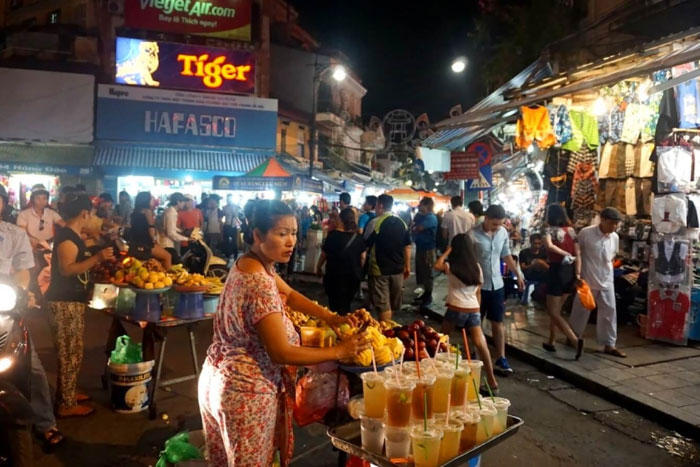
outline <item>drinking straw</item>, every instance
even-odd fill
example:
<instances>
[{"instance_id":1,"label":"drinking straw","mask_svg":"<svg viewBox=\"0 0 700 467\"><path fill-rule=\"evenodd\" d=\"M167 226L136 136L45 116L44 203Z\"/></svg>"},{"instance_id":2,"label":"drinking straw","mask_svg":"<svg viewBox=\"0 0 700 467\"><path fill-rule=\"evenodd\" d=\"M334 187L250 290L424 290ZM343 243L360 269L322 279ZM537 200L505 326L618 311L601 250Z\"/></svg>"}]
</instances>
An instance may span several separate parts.
<instances>
[{"instance_id":1,"label":"drinking straw","mask_svg":"<svg viewBox=\"0 0 700 467\"><path fill-rule=\"evenodd\" d=\"M424 403L424 432L427 432L427 407L427 393L425 392L423 393Z\"/></svg>"},{"instance_id":2,"label":"drinking straw","mask_svg":"<svg viewBox=\"0 0 700 467\"><path fill-rule=\"evenodd\" d=\"M373 349L373 347L370 347L371 354L374 373L376 374L378 373L376 364L375 355Z\"/></svg>"},{"instance_id":3,"label":"drinking straw","mask_svg":"<svg viewBox=\"0 0 700 467\"><path fill-rule=\"evenodd\" d=\"M416 365L417 373L419 381L421 380L420 365L420 361L418 351L418 345L417 332L414 332L414 348L416 361Z\"/></svg>"},{"instance_id":4,"label":"drinking straw","mask_svg":"<svg viewBox=\"0 0 700 467\"><path fill-rule=\"evenodd\" d=\"M491 398L493 403L495 403L494 395L492 391L488 382L487 378L484 378L485 383Z\"/></svg>"},{"instance_id":5,"label":"drinking straw","mask_svg":"<svg viewBox=\"0 0 700 467\"><path fill-rule=\"evenodd\" d=\"M455 355L455 370L458 370L459 366L459 357L460 353L459 344L457 344L457 352Z\"/></svg>"},{"instance_id":6,"label":"drinking straw","mask_svg":"<svg viewBox=\"0 0 700 467\"><path fill-rule=\"evenodd\" d=\"M465 347L465 349L467 357L469 363L471 363L471 359L470 352L469 348L468 341L465 329L463 327L462 332L462 334Z\"/></svg>"},{"instance_id":7,"label":"drinking straw","mask_svg":"<svg viewBox=\"0 0 700 467\"><path fill-rule=\"evenodd\" d=\"M394 368L393 374L394 372L395 378L397 383L400 384L400 381L398 372L394 371L396 370L395 361L392 364L393 370Z\"/></svg>"},{"instance_id":8,"label":"drinking straw","mask_svg":"<svg viewBox=\"0 0 700 467\"><path fill-rule=\"evenodd\" d=\"M447 426L449 425L450 411L451 398L451 394L448 394L447 397L447 412L445 424Z\"/></svg>"},{"instance_id":9,"label":"drinking straw","mask_svg":"<svg viewBox=\"0 0 700 467\"><path fill-rule=\"evenodd\" d=\"M406 353L402 352L400 359L400 372L402 376L403 374L403 370L404 354Z\"/></svg>"},{"instance_id":10,"label":"drinking straw","mask_svg":"<svg viewBox=\"0 0 700 467\"><path fill-rule=\"evenodd\" d=\"M478 404L480 409L482 409L481 403L480 400L479 390L478 390L475 379L472 378L472 382L474 387L477 399Z\"/></svg>"}]
</instances>

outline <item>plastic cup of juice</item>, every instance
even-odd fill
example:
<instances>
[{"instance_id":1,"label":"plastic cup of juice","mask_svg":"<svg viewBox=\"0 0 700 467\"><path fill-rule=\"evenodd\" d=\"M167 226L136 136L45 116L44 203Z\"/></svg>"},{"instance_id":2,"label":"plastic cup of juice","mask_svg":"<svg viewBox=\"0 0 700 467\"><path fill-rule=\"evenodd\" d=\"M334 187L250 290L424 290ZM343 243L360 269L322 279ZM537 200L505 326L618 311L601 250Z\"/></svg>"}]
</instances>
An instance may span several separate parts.
<instances>
[{"instance_id":1,"label":"plastic cup of juice","mask_svg":"<svg viewBox=\"0 0 700 467\"><path fill-rule=\"evenodd\" d=\"M476 438L476 443L479 444L483 443L494 435L494 424L497 414L497 410L493 405L486 403L482 400L481 409L478 404L470 404L469 408L472 411L478 411L481 418L477 427Z\"/></svg>"},{"instance_id":2,"label":"plastic cup of juice","mask_svg":"<svg viewBox=\"0 0 700 467\"><path fill-rule=\"evenodd\" d=\"M381 456L383 449L385 434L385 426L382 419L379 419L367 416L364 412L360 414L361 428L361 439L362 447L367 450Z\"/></svg>"},{"instance_id":3,"label":"plastic cup of juice","mask_svg":"<svg viewBox=\"0 0 700 467\"><path fill-rule=\"evenodd\" d=\"M442 352L437 354L435 358L438 362L450 364L451 364L453 368L455 364L455 358L457 358L461 363L462 359L460 354Z\"/></svg>"},{"instance_id":4,"label":"plastic cup of juice","mask_svg":"<svg viewBox=\"0 0 700 467\"><path fill-rule=\"evenodd\" d=\"M450 368L441 364L438 368L437 376L433 391L433 408L434 412L443 414L447 412L449 408L448 401L448 397L451 393L452 387L452 382L454 375L454 368Z\"/></svg>"},{"instance_id":5,"label":"plastic cup of juice","mask_svg":"<svg viewBox=\"0 0 700 467\"><path fill-rule=\"evenodd\" d=\"M444 464L449 460L457 456L459 452L461 436L464 426L462 422L458 419L451 417L448 424L443 421L434 424L435 427L443 431L443 436L441 442L439 456L439 464Z\"/></svg>"},{"instance_id":6,"label":"plastic cup of juice","mask_svg":"<svg viewBox=\"0 0 700 467\"><path fill-rule=\"evenodd\" d=\"M469 409L462 412L457 412L456 419L463 423L463 429L460 436L459 453L464 452L474 447L477 443L477 431L481 418L481 417L478 411L473 411Z\"/></svg>"},{"instance_id":7,"label":"plastic cup of juice","mask_svg":"<svg viewBox=\"0 0 700 467\"><path fill-rule=\"evenodd\" d=\"M404 361L403 365L403 369L404 373L408 371L411 372L416 372L417 364L415 361ZM423 365L421 365L421 372L423 372Z\"/></svg>"},{"instance_id":8,"label":"plastic cup of juice","mask_svg":"<svg viewBox=\"0 0 700 467\"><path fill-rule=\"evenodd\" d=\"M387 414L386 421L386 425L394 427L405 427L410 426L413 391L415 387L414 380L407 378L401 378L397 379L393 377L384 379L384 384L386 396L386 410Z\"/></svg>"},{"instance_id":9,"label":"plastic cup of juice","mask_svg":"<svg viewBox=\"0 0 700 467\"><path fill-rule=\"evenodd\" d=\"M386 398L384 383L385 376L381 373L366 372L361 374L361 378L363 382L363 394L364 398L365 414L369 417L380 419L384 417Z\"/></svg>"},{"instance_id":10,"label":"plastic cup of juice","mask_svg":"<svg viewBox=\"0 0 700 467\"><path fill-rule=\"evenodd\" d=\"M427 420L431 420L434 418L433 405L433 397L434 385L437 378L433 375L421 373L421 378L419 379L416 375L409 378L415 383L412 398L412 422L415 423L422 422L424 418L425 406L427 405ZM425 395L427 395L427 404L425 399Z\"/></svg>"},{"instance_id":11,"label":"plastic cup of juice","mask_svg":"<svg viewBox=\"0 0 700 467\"><path fill-rule=\"evenodd\" d=\"M511 404L509 400L504 398L498 397L494 397L492 403L497 411L497 416L494 422L494 435L501 433L507 428L507 420L508 410Z\"/></svg>"},{"instance_id":12,"label":"plastic cup of juice","mask_svg":"<svg viewBox=\"0 0 700 467\"><path fill-rule=\"evenodd\" d=\"M385 439L386 455L389 459L396 458L405 458L409 457L411 445L410 427L397 427L385 426Z\"/></svg>"},{"instance_id":13,"label":"plastic cup of juice","mask_svg":"<svg viewBox=\"0 0 700 467\"><path fill-rule=\"evenodd\" d=\"M483 362L478 360L472 360L466 364L470 367L471 372L470 372L468 385L467 389L468 391L467 400L470 402L476 402L477 398L477 391L480 386L481 376L481 371L483 366Z\"/></svg>"},{"instance_id":14,"label":"plastic cup of juice","mask_svg":"<svg viewBox=\"0 0 700 467\"><path fill-rule=\"evenodd\" d=\"M426 432L423 426L414 426L411 431L411 435L414 463L415 467L437 467L439 464L439 456L441 441L443 434L442 430L430 426Z\"/></svg>"},{"instance_id":15,"label":"plastic cup of juice","mask_svg":"<svg viewBox=\"0 0 700 467\"><path fill-rule=\"evenodd\" d=\"M467 402L468 390L471 379L470 380L471 369L467 362L461 362L455 370L454 377L452 381L451 396L451 407L463 407Z\"/></svg>"}]
</instances>

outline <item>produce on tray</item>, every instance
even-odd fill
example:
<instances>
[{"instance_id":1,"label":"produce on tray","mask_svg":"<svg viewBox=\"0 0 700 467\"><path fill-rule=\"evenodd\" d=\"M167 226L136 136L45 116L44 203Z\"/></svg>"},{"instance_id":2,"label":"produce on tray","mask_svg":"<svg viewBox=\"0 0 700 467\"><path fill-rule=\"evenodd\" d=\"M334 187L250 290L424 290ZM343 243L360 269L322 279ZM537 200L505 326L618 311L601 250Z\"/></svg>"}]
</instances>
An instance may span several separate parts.
<instances>
[{"instance_id":1,"label":"produce on tray","mask_svg":"<svg viewBox=\"0 0 700 467\"><path fill-rule=\"evenodd\" d=\"M438 349L443 352L447 351L447 343L445 337L436 331L431 327L426 325L422 320L418 320L409 325L398 326L384 331L385 336L391 338L398 338L402 342L405 349L404 356L404 361L411 361L416 359L414 340L415 333L417 333L419 358L434 357Z\"/></svg>"},{"instance_id":2,"label":"produce on tray","mask_svg":"<svg viewBox=\"0 0 700 467\"><path fill-rule=\"evenodd\" d=\"M360 366L372 366L372 351L374 352L375 360L377 365L384 365L392 362L400 358L404 351L404 346L398 338L394 337L388 337L382 334L382 329L388 327L389 325L377 322L366 309L358 309L352 314L361 323L356 327L352 327L346 324L339 326L340 335L340 339L349 338L358 332L366 325L365 331L371 340L372 350L366 349L352 359L345 361L344 363Z\"/></svg>"},{"instance_id":3,"label":"produce on tray","mask_svg":"<svg viewBox=\"0 0 700 467\"><path fill-rule=\"evenodd\" d=\"M120 283L128 283L135 287L149 290L170 287L173 283L172 279L167 275L165 270L159 262L154 259L150 259L144 262L131 257L126 257L121 264L121 268L114 273L113 282Z\"/></svg>"},{"instance_id":4,"label":"produce on tray","mask_svg":"<svg viewBox=\"0 0 700 467\"><path fill-rule=\"evenodd\" d=\"M285 313L292 322L297 331L303 326L310 320L309 316L302 312L291 309L289 306L285 306Z\"/></svg>"},{"instance_id":5,"label":"produce on tray","mask_svg":"<svg viewBox=\"0 0 700 467\"><path fill-rule=\"evenodd\" d=\"M120 268L120 261L115 256L109 260L103 262L99 264L92 268L91 273L94 282L99 283L110 283L117 272Z\"/></svg>"}]
</instances>

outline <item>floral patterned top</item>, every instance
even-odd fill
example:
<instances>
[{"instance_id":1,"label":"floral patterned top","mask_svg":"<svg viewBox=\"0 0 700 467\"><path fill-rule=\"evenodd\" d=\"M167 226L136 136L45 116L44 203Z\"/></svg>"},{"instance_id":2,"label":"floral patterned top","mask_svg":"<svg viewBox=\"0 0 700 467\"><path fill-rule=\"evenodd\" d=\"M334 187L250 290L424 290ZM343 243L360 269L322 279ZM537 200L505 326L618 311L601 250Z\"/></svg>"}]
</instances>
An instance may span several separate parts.
<instances>
[{"instance_id":1,"label":"floral patterned top","mask_svg":"<svg viewBox=\"0 0 700 467\"><path fill-rule=\"evenodd\" d=\"M230 271L221 296L214 322L213 341L208 350L208 358L213 365L231 370L229 376L236 391L245 392L275 394L282 385L288 386L290 381L283 377L285 366L272 362L254 326L271 313L281 313L290 344L298 346L300 342L292 323L284 312L284 303L273 277L265 273L245 273L235 267Z\"/></svg>"}]
</instances>

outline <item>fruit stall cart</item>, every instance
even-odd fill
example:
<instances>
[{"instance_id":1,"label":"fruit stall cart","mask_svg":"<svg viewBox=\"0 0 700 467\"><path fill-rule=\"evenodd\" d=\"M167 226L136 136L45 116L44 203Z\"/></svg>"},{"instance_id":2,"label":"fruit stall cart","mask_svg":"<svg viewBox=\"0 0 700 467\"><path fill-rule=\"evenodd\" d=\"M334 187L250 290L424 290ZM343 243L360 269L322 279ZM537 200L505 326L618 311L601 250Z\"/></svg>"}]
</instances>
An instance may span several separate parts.
<instances>
[{"instance_id":1,"label":"fruit stall cart","mask_svg":"<svg viewBox=\"0 0 700 467\"><path fill-rule=\"evenodd\" d=\"M113 318L107 341L107 354L111 351L117 336L126 334L125 325L135 326L142 330L143 355L145 361L155 360L155 369L149 395L150 400L149 417L155 419L157 412L156 397L158 388L198 378L199 370L194 331L199 324L213 319L223 285L220 278L191 274L180 265L175 266L166 272L157 260L140 261L129 256L120 261L102 265L97 271L91 308L102 310ZM161 376L169 331L177 327L185 328L188 335L194 373L162 381ZM106 368L102 387L107 388L109 378ZM156 341L160 341L160 346L156 346Z\"/></svg>"}]
</instances>

